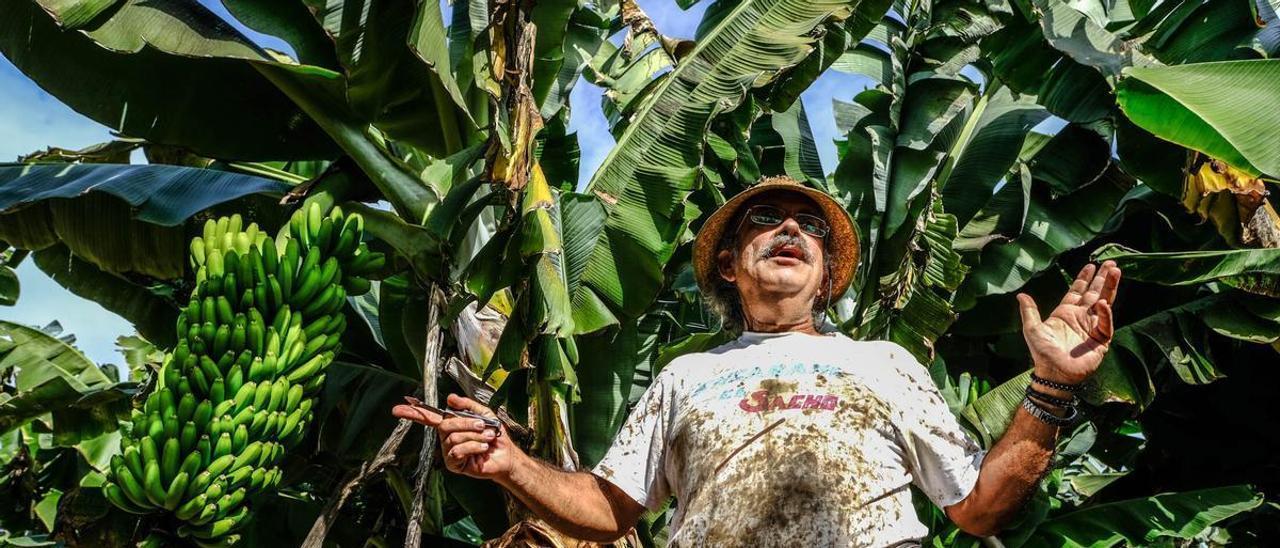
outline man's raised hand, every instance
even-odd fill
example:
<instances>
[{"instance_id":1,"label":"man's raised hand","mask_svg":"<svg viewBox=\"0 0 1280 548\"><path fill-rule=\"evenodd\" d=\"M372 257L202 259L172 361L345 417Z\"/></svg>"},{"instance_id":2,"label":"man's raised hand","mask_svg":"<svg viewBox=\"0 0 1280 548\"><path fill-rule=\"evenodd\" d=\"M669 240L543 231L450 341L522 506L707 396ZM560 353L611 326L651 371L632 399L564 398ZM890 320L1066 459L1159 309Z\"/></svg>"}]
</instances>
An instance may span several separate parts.
<instances>
[{"instance_id":1,"label":"man's raised hand","mask_svg":"<svg viewBox=\"0 0 1280 548\"><path fill-rule=\"evenodd\" d=\"M1113 333L1112 313L1111 308L1115 301L1121 272L1113 261L1107 261L1099 269L1090 263L1082 269L1057 307L1043 321L1033 299L1024 293L1017 294L1022 320L1024 337L1034 361L1036 374L1047 379L1069 384L1080 384L1096 371L1109 347Z\"/></svg>"},{"instance_id":2,"label":"man's raised hand","mask_svg":"<svg viewBox=\"0 0 1280 548\"><path fill-rule=\"evenodd\" d=\"M514 445L504 427L501 435L496 435L494 429L485 427L483 421L461 417L445 417L421 407L401 404L394 407L391 413L397 417L410 420L436 429L447 469L453 472L483 479L497 479L510 472L514 458L518 457L519 448ZM453 409L466 410L486 417L497 418L492 411L478 402L451 393L447 399L447 405Z\"/></svg>"}]
</instances>

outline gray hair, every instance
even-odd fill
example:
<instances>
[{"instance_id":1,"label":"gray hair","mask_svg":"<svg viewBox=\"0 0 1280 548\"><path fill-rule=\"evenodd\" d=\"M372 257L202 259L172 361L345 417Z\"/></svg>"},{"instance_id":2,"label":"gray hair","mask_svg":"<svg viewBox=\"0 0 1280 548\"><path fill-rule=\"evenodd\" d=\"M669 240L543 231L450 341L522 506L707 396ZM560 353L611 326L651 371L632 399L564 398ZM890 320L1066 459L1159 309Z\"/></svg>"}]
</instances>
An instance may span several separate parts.
<instances>
[{"instance_id":1,"label":"gray hair","mask_svg":"<svg viewBox=\"0 0 1280 548\"><path fill-rule=\"evenodd\" d=\"M747 327L740 294L735 284L726 280L717 273L712 276L716 280L704 295L705 301L710 309L720 317L721 329L736 337ZM729 251L736 262L739 252L737 231L726 230L716 246L716 258L723 251ZM820 328L824 323L826 311L826 303L816 297L824 295L820 292L814 299L812 313L814 329ZM824 267L829 281L833 262L832 255L824 251ZM740 219L743 212L739 211L735 217ZM737 223L728 223L727 226L737 226Z\"/></svg>"}]
</instances>

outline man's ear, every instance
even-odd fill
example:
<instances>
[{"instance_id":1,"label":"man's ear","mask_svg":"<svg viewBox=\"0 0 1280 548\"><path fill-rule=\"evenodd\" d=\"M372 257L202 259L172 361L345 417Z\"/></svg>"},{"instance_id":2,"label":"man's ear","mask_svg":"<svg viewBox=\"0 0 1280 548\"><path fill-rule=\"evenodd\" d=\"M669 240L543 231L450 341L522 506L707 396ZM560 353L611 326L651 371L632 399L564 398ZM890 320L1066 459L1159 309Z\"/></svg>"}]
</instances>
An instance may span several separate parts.
<instances>
[{"instance_id":1,"label":"man's ear","mask_svg":"<svg viewBox=\"0 0 1280 548\"><path fill-rule=\"evenodd\" d=\"M717 254L717 266L719 274L722 279L731 283L736 282L736 273L734 272L733 263L734 255L731 251L727 250L720 250Z\"/></svg>"}]
</instances>

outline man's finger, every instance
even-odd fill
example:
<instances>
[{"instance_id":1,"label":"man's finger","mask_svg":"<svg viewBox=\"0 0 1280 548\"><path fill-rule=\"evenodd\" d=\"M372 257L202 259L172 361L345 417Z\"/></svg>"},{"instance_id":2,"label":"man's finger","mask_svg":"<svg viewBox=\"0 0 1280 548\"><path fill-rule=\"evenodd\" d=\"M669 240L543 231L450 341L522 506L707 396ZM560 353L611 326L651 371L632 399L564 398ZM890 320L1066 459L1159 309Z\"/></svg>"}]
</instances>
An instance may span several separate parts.
<instances>
[{"instance_id":1,"label":"man's finger","mask_svg":"<svg viewBox=\"0 0 1280 548\"><path fill-rule=\"evenodd\" d=\"M476 419L460 417L450 417L441 422L437 428L441 436L447 436L457 432L479 432L485 429L484 423Z\"/></svg>"},{"instance_id":2,"label":"man's finger","mask_svg":"<svg viewBox=\"0 0 1280 548\"><path fill-rule=\"evenodd\" d=\"M1109 345L1113 335L1113 323L1110 305L1107 301L1100 299L1093 304L1091 311L1096 319L1095 325L1089 334L1090 338L1102 345Z\"/></svg>"},{"instance_id":3,"label":"man's finger","mask_svg":"<svg viewBox=\"0 0 1280 548\"><path fill-rule=\"evenodd\" d=\"M1094 273L1095 266L1091 263L1086 265L1081 270L1062 299L1061 304L1076 304L1086 290Z\"/></svg>"},{"instance_id":4,"label":"man's finger","mask_svg":"<svg viewBox=\"0 0 1280 548\"><path fill-rule=\"evenodd\" d=\"M1122 274L1120 268L1114 265L1107 271L1104 286L1101 292L1100 300L1104 300L1108 303L1113 306L1116 301L1118 287Z\"/></svg>"},{"instance_id":5,"label":"man's finger","mask_svg":"<svg viewBox=\"0 0 1280 548\"><path fill-rule=\"evenodd\" d=\"M447 446L459 445L469 441L476 441L485 443L489 443L494 438L492 429L484 432L465 432L461 431L450 434L444 439Z\"/></svg>"},{"instance_id":6,"label":"man's finger","mask_svg":"<svg viewBox=\"0 0 1280 548\"><path fill-rule=\"evenodd\" d=\"M1024 329L1038 326L1041 322L1041 316L1034 300L1028 295L1024 293L1018 293L1017 298Z\"/></svg>"},{"instance_id":7,"label":"man's finger","mask_svg":"<svg viewBox=\"0 0 1280 548\"><path fill-rule=\"evenodd\" d=\"M1093 277L1089 284L1087 291L1084 293L1078 304L1083 306L1090 307L1099 299L1106 280L1106 274L1110 268L1114 268L1114 262L1108 260L1098 271Z\"/></svg>"},{"instance_id":8,"label":"man's finger","mask_svg":"<svg viewBox=\"0 0 1280 548\"><path fill-rule=\"evenodd\" d=\"M419 407L401 404L393 407L392 412L393 416L404 419L410 420L423 425L433 427L438 427L441 423L443 419L440 415Z\"/></svg>"},{"instance_id":9,"label":"man's finger","mask_svg":"<svg viewBox=\"0 0 1280 548\"><path fill-rule=\"evenodd\" d=\"M455 409L465 410L480 414L487 417L497 417L489 408L478 402L468 398L454 394L449 394L447 398L447 402L449 406Z\"/></svg>"},{"instance_id":10,"label":"man's finger","mask_svg":"<svg viewBox=\"0 0 1280 548\"><path fill-rule=\"evenodd\" d=\"M463 460L470 456L482 454L489 450L490 445L483 442L469 441L454 446L448 450L449 456L454 459Z\"/></svg>"}]
</instances>

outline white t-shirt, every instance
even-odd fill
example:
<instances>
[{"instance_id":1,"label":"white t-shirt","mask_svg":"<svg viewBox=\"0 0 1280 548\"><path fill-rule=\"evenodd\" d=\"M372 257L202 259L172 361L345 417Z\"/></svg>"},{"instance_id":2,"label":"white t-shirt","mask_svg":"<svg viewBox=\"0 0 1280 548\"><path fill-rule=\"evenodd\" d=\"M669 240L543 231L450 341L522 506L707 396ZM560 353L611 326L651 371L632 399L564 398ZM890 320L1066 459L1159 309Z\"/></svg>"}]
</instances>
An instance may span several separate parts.
<instances>
[{"instance_id":1,"label":"white t-shirt","mask_svg":"<svg viewBox=\"0 0 1280 548\"><path fill-rule=\"evenodd\" d=\"M666 366L640 400L611 447L592 471L650 509L660 507L670 495L678 499L669 530L669 546L886 546L922 539L928 532L913 510L909 485L914 483L941 508L963 500L975 484L984 452L959 426L926 371L905 349L889 341L858 342L840 334L814 336L801 333L774 334L746 332L739 339L706 352L681 356Z\"/></svg>"}]
</instances>

